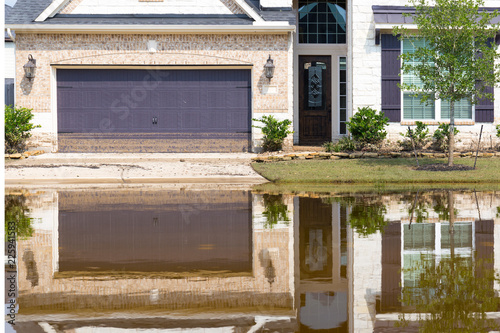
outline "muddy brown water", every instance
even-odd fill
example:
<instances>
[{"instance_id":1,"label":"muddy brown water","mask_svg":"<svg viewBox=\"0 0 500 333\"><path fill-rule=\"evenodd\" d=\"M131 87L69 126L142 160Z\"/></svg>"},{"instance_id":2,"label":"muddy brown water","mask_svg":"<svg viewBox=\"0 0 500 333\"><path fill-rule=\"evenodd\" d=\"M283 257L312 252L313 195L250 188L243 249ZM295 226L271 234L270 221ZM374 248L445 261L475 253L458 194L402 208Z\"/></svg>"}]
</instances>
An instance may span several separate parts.
<instances>
[{"instance_id":1,"label":"muddy brown water","mask_svg":"<svg viewBox=\"0 0 500 333\"><path fill-rule=\"evenodd\" d=\"M451 191L387 192L344 195L257 193L248 188L207 188L146 189L126 188L22 190L6 194L6 223L16 221L16 265L6 265L6 277L15 276L15 295L11 297L6 283L6 314L14 317L14 325L6 323L6 332L225 332L417 332L431 327L437 332L447 332L453 328L465 331L496 330L500 315L498 298L499 282L495 276L500 267L500 192ZM17 306L11 313L7 306L13 303Z\"/></svg>"}]
</instances>

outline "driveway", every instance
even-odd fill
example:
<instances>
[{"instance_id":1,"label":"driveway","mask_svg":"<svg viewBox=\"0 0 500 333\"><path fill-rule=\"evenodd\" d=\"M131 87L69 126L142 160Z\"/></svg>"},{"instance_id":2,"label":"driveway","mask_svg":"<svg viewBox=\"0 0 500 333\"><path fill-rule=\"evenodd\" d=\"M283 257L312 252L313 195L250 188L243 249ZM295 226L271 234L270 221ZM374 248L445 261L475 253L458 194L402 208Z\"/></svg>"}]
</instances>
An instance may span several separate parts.
<instances>
[{"instance_id":1,"label":"driveway","mask_svg":"<svg viewBox=\"0 0 500 333\"><path fill-rule=\"evenodd\" d=\"M258 155L246 153L195 154L191 153L169 154L127 154L123 153L109 154L46 153L20 160L5 160L5 186L16 185L55 184L134 183L226 183L257 184L267 181L250 167L251 158Z\"/></svg>"}]
</instances>

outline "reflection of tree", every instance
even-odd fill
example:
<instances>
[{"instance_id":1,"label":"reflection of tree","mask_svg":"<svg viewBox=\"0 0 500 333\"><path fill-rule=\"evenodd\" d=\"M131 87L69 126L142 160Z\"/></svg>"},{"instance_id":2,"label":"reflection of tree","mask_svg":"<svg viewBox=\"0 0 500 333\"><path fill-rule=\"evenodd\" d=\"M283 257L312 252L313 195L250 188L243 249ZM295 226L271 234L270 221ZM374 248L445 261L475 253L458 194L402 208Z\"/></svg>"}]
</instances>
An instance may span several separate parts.
<instances>
[{"instance_id":1,"label":"reflection of tree","mask_svg":"<svg viewBox=\"0 0 500 333\"><path fill-rule=\"evenodd\" d=\"M281 221L288 222L291 220L288 216L288 212L287 205L283 203L283 195L278 195L264 194L263 197L265 210L264 210L263 214L266 218L266 221L263 227L267 228L272 229L274 225Z\"/></svg>"},{"instance_id":2,"label":"reflection of tree","mask_svg":"<svg viewBox=\"0 0 500 333\"><path fill-rule=\"evenodd\" d=\"M363 196L349 196L326 198L321 199L325 203L339 202L343 207L350 208L351 212L349 216L349 220L351 228L355 229L357 233L365 237L379 231L383 231L388 222L385 217L387 210L386 206L380 201L380 197Z\"/></svg>"},{"instance_id":3,"label":"reflection of tree","mask_svg":"<svg viewBox=\"0 0 500 333\"><path fill-rule=\"evenodd\" d=\"M402 270L407 273L419 274L415 284L411 286L405 286L402 291L402 302L423 314L419 314L420 332L488 332L497 326L495 322L486 318L486 311L497 311L499 301L492 287L496 278L494 270L485 260L479 259L474 260L473 257L461 257L455 255L454 228L455 217L457 212L454 208L454 199L452 191L448 191L447 196L441 195L434 197L435 202L434 209L439 215L440 219L449 221L450 257L440 259L439 264L434 263L435 258L422 253L420 260L412 267ZM407 323L404 313L401 320L403 325Z\"/></svg>"},{"instance_id":4,"label":"reflection of tree","mask_svg":"<svg viewBox=\"0 0 500 333\"><path fill-rule=\"evenodd\" d=\"M354 205L352 208L349 220L352 228L355 229L360 235L367 236L374 233L378 231L382 231L388 222L385 218L387 211L386 207L381 203L371 203L373 204L358 205Z\"/></svg>"},{"instance_id":5,"label":"reflection of tree","mask_svg":"<svg viewBox=\"0 0 500 333\"><path fill-rule=\"evenodd\" d=\"M435 213L437 213L440 220L445 220L450 221L450 215L452 214L456 216L459 212L455 209L450 209L453 205L452 201L450 201L450 197L446 195L446 191L441 193L436 193L432 195L433 201L433 209ZM448 191L448 193L453 193L452 191Z\"/></svg>"},{"instance_id":6,"label":"reflection of tree","mask_svg":"<svg viewBox=\"0 0 500 333\"><path fill-rule=\"evenodd\" d=\"M441 259L438 265L429 264L429 258L423 256L416 266L409 268L408 271L420 271L419 281L413 286L409 287L405 286L402 291L402 301L407 305L414 308L418 312L424 314L419 314L420 332L487 332L498 327L494 321L486 318L486 311L496 311L499 303L491 286L495 278L494 270L485 268L489 266L482 260L473 261L471 257L453 257ZM406 325L407 321L403 313L401 324ZM476 275L478 271L482 272Z\"/></svg>"},{"instance_id":7,"label":"reflection of tree","mask_svg":"<svg viewBox=\"0 0 500 333\"><path fill-rule=\"evenodd\" d=\"M5 195L5 231L6 239L10 239L12 229L9 230L9 227L12 228L12 222L15 226L16 237L23 238L31 237L34 231L31 225L33 218L28 216L29 210L25 202L26 201L26 197L22 195Z\"/></svg>"}]
</instances>

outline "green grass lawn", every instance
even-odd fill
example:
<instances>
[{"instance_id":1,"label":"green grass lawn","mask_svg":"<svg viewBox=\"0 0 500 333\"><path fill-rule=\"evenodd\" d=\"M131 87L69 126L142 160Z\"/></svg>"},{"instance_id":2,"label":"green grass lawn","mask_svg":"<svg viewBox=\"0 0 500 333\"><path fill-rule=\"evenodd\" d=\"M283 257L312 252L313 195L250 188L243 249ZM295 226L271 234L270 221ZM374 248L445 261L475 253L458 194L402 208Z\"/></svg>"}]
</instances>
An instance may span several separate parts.
<instances>
[{"instance_id":1,"label":"green grass lawn","mask_svg":"<svg viewBox=\"0 0 500 333\"><path fill-rule=\"evenodd\" d=\"M297 160L267 163L251 163L254 170L270 181L280 184L295 183L372 184L436 184L465 183L471 184L476 183L500 183L500 158L487 158L477 159L476 170L464 171L417 171L415 159L395 158L393 159L352 159L330 160ZM473 166L475 160L471 158L455 158L455 164ZM447 163L446 159L419 159L419 165L435 163Z\"/></svg>"}]
</instances>

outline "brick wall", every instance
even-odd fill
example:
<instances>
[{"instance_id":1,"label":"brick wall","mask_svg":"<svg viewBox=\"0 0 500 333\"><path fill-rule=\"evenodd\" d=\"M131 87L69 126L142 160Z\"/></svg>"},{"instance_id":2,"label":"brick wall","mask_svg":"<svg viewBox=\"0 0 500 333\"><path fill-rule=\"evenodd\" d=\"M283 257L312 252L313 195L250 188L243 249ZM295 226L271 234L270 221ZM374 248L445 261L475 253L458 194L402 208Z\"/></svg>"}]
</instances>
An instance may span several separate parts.
<instances>
[{"instance_id":1,"label":"brick wall","mask_svg":"<svg viewBox=\"0 0 500 333\"><path fill-rule=\"evenodd\" d=\"M16 70L17 82L16 87L17 105L34 109L35 121L45 126L35 131L35 139L50 144L54 142L56 130L53 125L56 111L52 101L52 90L55 89L54 79L51 75L51 68L58 65L135 65L218 65L222 66L245 65L252 66L252 117L262 114L277 113L291 119L290 100L288 92L291 68L289 38L287 34L265 34L261 35L247 34L199 34L195 35L177 34L115 34L111 35L99 34L32 34L18 33L16 44ZM272 85L276 93L266 93L266 88L269 84L263 68L270 54L276 67ZM36 78L30 81L24 78L23 66L26 62L30 53L37 61ZM147 46L149 40L158 41L157 53L149 53Z\"/></svg>"}]
</instances>

